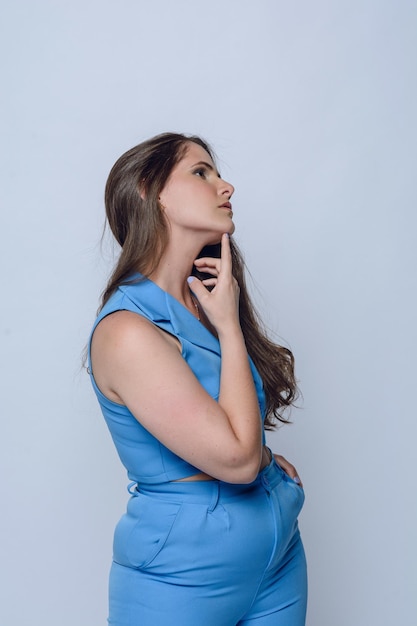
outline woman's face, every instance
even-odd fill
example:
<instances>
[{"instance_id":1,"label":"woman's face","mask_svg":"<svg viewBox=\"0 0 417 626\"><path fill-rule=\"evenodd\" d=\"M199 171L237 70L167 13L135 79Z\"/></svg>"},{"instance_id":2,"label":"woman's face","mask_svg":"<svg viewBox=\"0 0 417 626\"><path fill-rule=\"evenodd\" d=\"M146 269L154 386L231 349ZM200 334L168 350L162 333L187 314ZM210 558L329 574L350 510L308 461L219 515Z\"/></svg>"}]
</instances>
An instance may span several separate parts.
<instances>
[{"instance_id":1,"label":"woman's face","mask_svg":"<svg viewBox=\"0 0 417 626\"><path fill-rule=\"evenodd\" d=\"M159 199L171 228L171 232L192 232L206 235L207 243L217 243L225 232L232 234L235 228L232 218L233 214L230 199L234 191L233 186L221 179L216 167L208 153L198 144L189 142L187 151L181 160L174 168L165 186L160 194Z\"/></svg>"}]
</instances>

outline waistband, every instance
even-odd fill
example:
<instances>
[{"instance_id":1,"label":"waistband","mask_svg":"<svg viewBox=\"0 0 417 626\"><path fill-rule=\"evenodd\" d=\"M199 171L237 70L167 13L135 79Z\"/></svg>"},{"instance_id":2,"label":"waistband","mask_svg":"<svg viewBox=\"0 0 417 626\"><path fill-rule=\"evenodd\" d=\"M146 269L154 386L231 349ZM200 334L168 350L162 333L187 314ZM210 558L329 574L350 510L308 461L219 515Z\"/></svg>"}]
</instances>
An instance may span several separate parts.
<instances>
[{"instance_id":1,"label":"waistband","mask_svg":"<svg viewBox=\"0 0 417 626\"><path fill-rule=\"evenodd\" d=\"M256 479L252 483L244 484L234 484L216 480L198 481L168 482L157 484L132 484L133 490L129 489L129 491L133 496L141 494L152 497L169 501L183 502L199 504L204 504L211 503L215 505L220 498L223 501L231 500L235 498L241 498L261 489L269 492L273 489L283 480L285 474L273 457L270 462L258 475Z\"/></svg>"}]
</instances>

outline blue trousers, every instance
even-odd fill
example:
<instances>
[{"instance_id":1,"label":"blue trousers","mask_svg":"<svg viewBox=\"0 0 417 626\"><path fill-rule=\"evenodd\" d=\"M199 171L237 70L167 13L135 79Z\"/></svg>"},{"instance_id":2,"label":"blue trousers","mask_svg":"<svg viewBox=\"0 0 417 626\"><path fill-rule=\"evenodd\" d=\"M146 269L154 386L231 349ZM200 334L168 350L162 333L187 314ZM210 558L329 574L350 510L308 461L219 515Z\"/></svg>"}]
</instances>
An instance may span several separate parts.
<instances>
[{"instance_id":1,"label":"blue trousers","mask_svg":"<svg viewBox=\"0 0 417 626\"><path fill-rule=\"evenodd\" d=\"M110 575L110 600L109 625L117 626L305 626L307 582L305 557L296 519L304 501L304 491L272 460L253 483L246 485L234 485L216 481L173 482L149 486L139 486L129 501L127 511L115 529L113 562Z\"/></svg>"}]
</instances>

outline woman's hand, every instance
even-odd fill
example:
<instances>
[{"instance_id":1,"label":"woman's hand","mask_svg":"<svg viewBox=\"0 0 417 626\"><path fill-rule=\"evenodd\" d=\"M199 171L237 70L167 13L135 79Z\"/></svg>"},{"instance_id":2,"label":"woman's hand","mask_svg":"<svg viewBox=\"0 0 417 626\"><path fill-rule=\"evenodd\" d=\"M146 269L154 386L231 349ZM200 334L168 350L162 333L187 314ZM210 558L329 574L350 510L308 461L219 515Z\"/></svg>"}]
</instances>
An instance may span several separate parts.
<instances>
[{"instance_id":1,"label":"woman's hand","mask_svg":"<svg viewBox=\"0 0 417 626\"><path fill-rule=\"evenodd\" d=\"M200 259L195 265L214 276L207 280L215 286L210 293L197 277L192 280L191 287L208 318L217 332L221 350L219 391L216 399L211 396L188 365L179 348L177 340L140 315L130 311L117 311L105 317L96 328L92 341L92 361L95 380L101 391L116 402L126 405L142 426L171 451L209 476L227 482L240 484L253 482L259 471L262 455L262 425L255 385L239 320L239 287L232 273L232 263L229 238L225 234L222 238L222 259Z\"/></svg>"},{"instance_id":2,"label":"woman's hand","mask_svg":"<svg viewBox=\"0 0 417 626\"><path fill-rule=\"evenodd\" d=\"M197 298L207 317L219 334L226 331L232 326L236 327L239 323L239 286L232 273L232 264L229 235L224 233L221 242L221 258L204 257L195 260L194 265L201 271L210 274L214 277L201 281L194 277L190 277L189 282L190 288ZM206 287L214 287L210 292Z\"/></svg>"},{"instance_id":3,"label":"woman's hand","mask_svg":"<svg viewBox=\"0 0 417 626\"><path fill-rule=\"evenodd\" d=\"M277 463L291 479L302 487L304 486L301 480L298 475L296 468L290 463L281 455L273 454L274 458Z\"/></svg>"}]
</instances>

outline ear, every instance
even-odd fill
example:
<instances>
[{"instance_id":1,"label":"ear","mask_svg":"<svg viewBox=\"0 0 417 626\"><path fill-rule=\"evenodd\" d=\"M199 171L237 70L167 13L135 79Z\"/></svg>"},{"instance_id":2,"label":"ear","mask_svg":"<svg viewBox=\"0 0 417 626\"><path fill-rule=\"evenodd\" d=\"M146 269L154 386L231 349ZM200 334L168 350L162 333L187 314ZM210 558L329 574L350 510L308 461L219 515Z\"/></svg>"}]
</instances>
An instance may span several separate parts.
<instances>
[{"instance_id":1,"label":"ear","mask_svg":"<svg viewBox=\"0 0 417 626\"><path fill-rule=\"evenodd\" d=\"M145 180L146 179L142 179L139 185L139 193L142 200L144 200L146 199Z\"/></svg>"}]
</instances>

